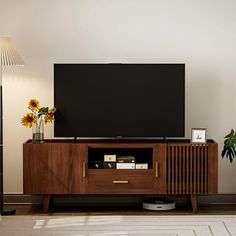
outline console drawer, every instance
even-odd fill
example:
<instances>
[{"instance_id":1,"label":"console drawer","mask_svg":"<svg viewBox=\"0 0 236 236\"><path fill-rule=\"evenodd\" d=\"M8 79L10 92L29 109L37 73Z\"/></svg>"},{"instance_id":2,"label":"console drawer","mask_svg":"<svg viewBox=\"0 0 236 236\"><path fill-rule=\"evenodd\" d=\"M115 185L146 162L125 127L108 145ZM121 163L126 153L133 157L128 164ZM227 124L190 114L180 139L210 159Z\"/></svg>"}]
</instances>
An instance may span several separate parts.
<instances>
[{"instance_id":1,"label":"console drawer","mask_svg":"<svg viewBox=\"0 0 236 236\"><path fill-rule=\"evenodd\" d=\"M154 193L154 184L153 171L152 169L146 170L113 170L105 169L107 170L101 169L103 170L88 170L86 189L86 193L91 194L150 194Z\"/></svg>"}]
</instances>

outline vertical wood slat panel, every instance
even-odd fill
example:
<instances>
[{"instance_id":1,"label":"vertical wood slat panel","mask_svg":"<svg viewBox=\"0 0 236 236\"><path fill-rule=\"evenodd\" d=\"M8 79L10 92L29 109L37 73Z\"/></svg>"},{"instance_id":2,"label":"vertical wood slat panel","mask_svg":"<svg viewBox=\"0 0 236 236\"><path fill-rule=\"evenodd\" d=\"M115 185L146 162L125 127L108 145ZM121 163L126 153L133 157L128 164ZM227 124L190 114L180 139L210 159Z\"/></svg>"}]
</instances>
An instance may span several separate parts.
<instances>
[{"instance_id":1,"label":"vertical wood slat panel","mask_svg":"<svg viewBox=\"0 0 236 236\"><path fill-rule=\"evenodd\" d=\"M174 187L175 181L175 174L174 176L175 172L175 167L174 163L175 159L174 146L172 146L172 156L171 157L172 161L171 159L172 165L172 170L171 168L172 172L172 193L175 193L175 185Z\"/></svg>"},{"instance_id":2,"label":"vertical wood slat panel","mask_svg":"<svg viewBox=\"0 0 236 236\"><path fill-rule=\"evenodd\" d=\"M183 144L176 143L172 144L167 144L167 164L166 171L168 172L166 180L167 182L167 192L170 194L207 194L208 192L209 184L208 186L209 176L208 172L209 166L209 156L208 152L209 152L208 144L200 144L196 145L190 144Z\"/></svg>"},{"instance_id":3,"label":"vertical wood slat panel","mask_svg":"<svg viewBox=\"0 0 236 236\"><path fill-rule=\"evenodd\" d=\"M183 190L182 179L182 165L183 161L182 150L182 146L178 146L178 163L179 169L178 167L179 171L179 194L181 194Z\"/></svg>"},{"instance_id":4,"label":"vertical wood slat panel","mask_svg":"<svg viewBox=\"0 0 236 236\"><path fill-rule=\"evenodd\" d=\"M193 160L192 162L193 158L193 151L191 147L189 147L189 151L190 165L190 170L189 168L190 174L190 176L189 183L190 181L189 190L190 193L194 193L193 189L194 190L192 183L193 183Z\"/></svg>"},{"instance_id":5,"label":"vertical wood slat panel","mask_svg":"<svg viewBox=\"0 0 236 236\"><path fill-rule=\"evenodd\" d=\"M207 193L208 187L208 174L207 176L208 170L208 164L207 155L208 151L207 149L209 148L205 147L204 150L204 182L205 184L204 189L204 193Z\"/></svg>"},{"instance_id":6,"label":"vertical wood slat panel","mask_svg":"<svg viewBox=\"0 0 236 236\"><path fill-rule=\"evenodd\" d=\"M199 146L196 151L197 151L196 155L197 169L197 194L201 193L200 192L201 183L200 178L201 173L200 164L201 155L200 154L201 146Z\"/></svg>"},{"instance_id":7,"label":"vertical wood slat panel","mask_svg":"<svg viewBox=\"0 0 236 236\"><path fill-rule=\"evenodd\" d=\"M177 146L175 146L175 159L174 157L175 161L175 185L174 183L175 189L175 193L178 194L178 187L179 189L178 182L179 184L178 175L178 159Z\"/></svg>"},{"instance_id":8,"label":"vertical wood slat panel","mask_svg":"<svg viewBox=\"0 0 236 236\"><path fill-rule=\"evenodd\" d=\"M168 178L168 182L167 180L168 184L167 182L168 188L168 193L171 193L171 148L168 148L168 152L167 150L168 156L168 167L167 165L168 171L167 169L168 172L167 174Z\"/></svg>"},{"instance_id":9,"label":"vertical wood slat panel","mask_svg":"<svg viewBox=\"0 0 236 236\"><path fill-rule=\"evenodd\" d=\"M202 171L203 169L203 171L200 172L200 191L199 189L200 193L203 193L204 182L203 181L204 167L203 162L203 152L204 146L201 146L200 149L200 167Z\"/></svg>"},{"instance_id":10,"label":"vertical wood slat panel","mask_svg":"<svg viewBox=\"0 0 236 236\"><path fill-rule=\"evenodd\" d=\"M187 187L186 185L187 190L186 193L188 194L190 192L189 189L189 168L190 170L189 166L189 162L190 164L189 159L189 146L186 146L186 151L187 149L186 153L186 157L187 161L186 168L187 175L186 176L186 183Z\"/></svg>"},{"instance_id":11,"label":"vertical wood slat panel","mask_svg":"<svg viewBox=\"0 0 236 236\"><path fill-rule=\"evenodd\" d=\"M194 148L194 171L195 177L194 181L195 189L195 194L197 194L198 186L198 171L197 167L198 169L198 165L197 162L198 164L198 159L196 158L198 158L197 154L198 148L197 149L195 145Z\"/></svg>"},{"instance_id":12,"label":"vertical wood slat panel","mask_svg":"<svg viewBox=\"0 0 236 236\"><path fill-rule=\"evenodd\" d=\"M186 166L185 168L186 164L186 156L185 151L186 147L184 146L182 146L182 152L181 150L182 154L183 164L182 174L183 172L182 181L182 187L183 185L182 193L185 194L186 190L186 183L185 185L186 181L185 183L186 179L185 181L186 171Z\"/></svg>"}]
</instances>

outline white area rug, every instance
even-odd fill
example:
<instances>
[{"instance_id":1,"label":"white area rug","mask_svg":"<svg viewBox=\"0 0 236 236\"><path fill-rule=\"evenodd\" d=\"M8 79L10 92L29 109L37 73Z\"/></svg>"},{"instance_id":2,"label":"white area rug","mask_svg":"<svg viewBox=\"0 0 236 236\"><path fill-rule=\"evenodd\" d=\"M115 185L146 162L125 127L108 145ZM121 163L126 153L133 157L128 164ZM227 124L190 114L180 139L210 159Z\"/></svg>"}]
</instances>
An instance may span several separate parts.
<instances>
[{"instance_id":1,"label":"white area rug","mask_svg":"<svg viewBox=\"0 0 236 236\"><path fill-rule=\"evenodd\" d=\"M229 236L236 235L236 216L3 216L0 221L0 236L48 236L106 236L110 235L114 236L125 235L135 235L139 236L143 235L172 236Z\"/></svg>"}]
</instances>

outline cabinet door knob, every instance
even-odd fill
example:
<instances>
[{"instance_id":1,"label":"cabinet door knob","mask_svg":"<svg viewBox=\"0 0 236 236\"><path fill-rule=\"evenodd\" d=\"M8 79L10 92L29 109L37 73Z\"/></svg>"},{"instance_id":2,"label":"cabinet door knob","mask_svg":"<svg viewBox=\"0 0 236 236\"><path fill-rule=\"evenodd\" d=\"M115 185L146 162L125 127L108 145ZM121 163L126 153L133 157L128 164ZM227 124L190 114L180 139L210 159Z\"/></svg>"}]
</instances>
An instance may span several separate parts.
<instances>
[{"instance_id":1,"label":"cabinet door knob","mask_svg":"<svg viewBox=\"0 0 236 236\"><path fill-rule=\"evenodd\" d=\"M116 184L128 184L130 182L126 180L114 180L113 183Z\"/></svg>"},{"instance_id":2,"label":"cabinet door knob","mask_svg":"<svg viewBox=\"0 0 236 236\"><path fill-rule=\"evenodd\" d=\"M86 162L84 160L83 165L83 171L82 169L83 175L82 173L84 179L86 176Z\"/></svg>"},{"instance_id":3,"label":"cabinet door knob","mask_svg":"<svg viewBox=\"0 0 236 236\"><path fill-rule=\"evenodd\" d=\"M156 174L155 172L156 178L159 178L159 164L160 163L156 162Z\"/></svg>"}]
</instances>

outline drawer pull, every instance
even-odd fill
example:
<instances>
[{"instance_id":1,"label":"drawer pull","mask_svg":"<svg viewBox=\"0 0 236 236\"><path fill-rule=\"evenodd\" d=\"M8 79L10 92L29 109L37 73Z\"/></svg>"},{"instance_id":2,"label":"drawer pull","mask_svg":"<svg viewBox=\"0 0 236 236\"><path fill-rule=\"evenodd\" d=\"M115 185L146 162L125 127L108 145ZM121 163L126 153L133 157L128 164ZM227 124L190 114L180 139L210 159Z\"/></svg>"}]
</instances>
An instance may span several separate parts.
<instances>
[{"instance_id":1,"label":"drawer pull","mask_svg":"<svg viewBox=\"0 0 236 236\"><path fill-rule=\"evenodd\" d=\"M84 179L86 176L86 164L84 160L83 165L83 169L82 173L84 174L82 174Z\"/></svg>"},{"instance_id":2,"label":"drawer pull","mask_svg":"<svg viewBox=\"0 0 236 236\"><path fill-rule=\"evenodd\" d=\"M130 182L126 180L121 180L119 181L118 179L117 181L113 181L114 184L128 184Z\"/></svg>"},{"instance_id":3,"label":"drawer pull","mask_svg":"<svg viewBox=\"0 0 236 236\"><path fill-rule=\"evenodd\" d=\"M160 163L156 162L156 178L159 178L159 164Z\"/></svg>"}]
</instances>

